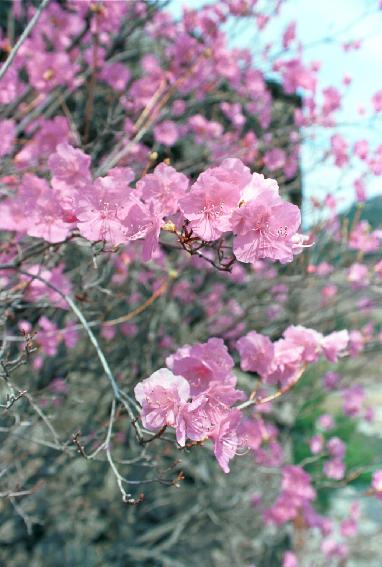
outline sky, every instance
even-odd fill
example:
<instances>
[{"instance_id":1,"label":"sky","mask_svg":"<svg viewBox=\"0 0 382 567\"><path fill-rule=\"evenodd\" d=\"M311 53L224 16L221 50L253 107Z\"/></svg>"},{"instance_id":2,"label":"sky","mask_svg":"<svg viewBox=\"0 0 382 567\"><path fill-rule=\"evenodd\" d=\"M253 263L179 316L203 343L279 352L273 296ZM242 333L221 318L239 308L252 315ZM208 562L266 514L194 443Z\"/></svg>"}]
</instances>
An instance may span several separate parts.
<instances>
[{"instance_id":1,"label":"sky","mask_svg":"<svg viewBox=\"0 0 382 567\"><path fill-rule=\"evenodd\" d=\"M382 143L382 118L371 126L366 117L371 108L371 95L382 88L382 10L378 11L378 0L286 0L279 17L270 24L263 33L262 43L281 35L287 24L294 19L297 23L297 33L305 48L304 61L321 61L320 80L320 87L335 86L342 92L346 90L342 110L337 117L342 125L341 132L350 144L359 138L367 137L375 147ZM357 175L357 171L339 169L325 164L324 170L311 166L316 160L320 135L315 143L308 143L303 147L302 160L306 214L310 214L308 202L310 196L321 197L330 192L337 196L341 210L347 208L354 199L353 181ZM255 24L248 21L240 29L240 33L231 40L231 45L250 48L255 52ZM177 17L182 13L182 7L196 8L209 2L200 0L172 0L169 10ZM378 177L371 181L367 186L367 196L382 194L382 178ZM343 42L362 39L362 49L345 53L342 47ZM347 89L341 84L345 73L352 78L352 83ZM358 110L361 105L366 108L366 116L360 117Z\"/></svg>"}]
</instances>

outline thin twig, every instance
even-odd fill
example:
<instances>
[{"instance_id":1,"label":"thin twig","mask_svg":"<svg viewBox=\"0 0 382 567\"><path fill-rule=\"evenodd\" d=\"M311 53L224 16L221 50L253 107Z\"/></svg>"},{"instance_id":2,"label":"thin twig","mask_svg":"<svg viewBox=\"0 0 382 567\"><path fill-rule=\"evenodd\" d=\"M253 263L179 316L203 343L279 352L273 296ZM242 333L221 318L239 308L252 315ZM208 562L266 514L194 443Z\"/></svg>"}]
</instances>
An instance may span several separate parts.
<instances>
[{"instance_id":1,"label":"thin twig","mask_svg":"<svg viewBox=\"0 0 382 567\"><path fill-rule=\"evenodd\" d=\"M47 5L50 0L42 0L41 5L37 8L33 18L32 18L17 42L11 51L8 57L4 63L0 70L0 80L1 80L9 68L17 54L21 46L37 23L40 17L42 12Z\"/></svg>"}]
</instances>

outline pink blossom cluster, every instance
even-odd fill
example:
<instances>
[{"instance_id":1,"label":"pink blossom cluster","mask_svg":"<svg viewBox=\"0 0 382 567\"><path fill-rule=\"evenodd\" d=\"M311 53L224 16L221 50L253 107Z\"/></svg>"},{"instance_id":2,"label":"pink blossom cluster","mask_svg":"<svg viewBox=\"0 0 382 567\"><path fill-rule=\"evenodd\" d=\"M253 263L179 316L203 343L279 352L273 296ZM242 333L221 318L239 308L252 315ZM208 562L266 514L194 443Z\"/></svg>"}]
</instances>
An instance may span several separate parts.
<instances>
[{"instance_id":1,"label":"pink blossom cluster","mask_svg":"<svg viewBox=\"0 0 382 567\"><path fill-rule=\"evenodd\" d=\"M264 518L267 522L272 523L277 525L281 525L295 518L303 510L306 505L309 508L310 503L316 498L316 493L311 483L310 475L300 467L295 465L288 465L283 467L282 472L281 492L273 506L264 512Z\"/></svg>"},{"instance_id":2,"label":"pink blossom cluster","mask_svg":"<svg viewBox=\"0 0 382 567\"><path fill-rule=\"evenodd\" d=\"M213 441L215 455L224 472L229 472L228 463L236 453L240 443L238 427L241 419L240 411L232 408L234 403L243 399L243 392L236 389L236 379L232 371L234 362L221 339L212 338L206 343L183 346L166 360L168 368L162 368L136 386L135 395L142 408L142 423L148 430L156 430L167 425L175 428L177 441L180 446L184 446L187 438L196 443L208 439Z\"/></svg>"},{"instance_id":3,"label":"pink blossom cluster","mask_svg":"<svg viewBox=\"0 0 382 567\"><path fill-rule=\"evenodd\" d=\"M201 174L188 192L189 181L186 176L165 163L159 164L152 173L146 175L133 187L134 172L129 168L112 168L106 176L92 179L89 156L65 142L58 145L48 161L52 176L51 183L33 174L25 175L15 195L0 204L1 227L45 239L52 243L64 241L76 227L84 237L91 241L104 241L113 246L143 239L142 260L150 260L158 247L160 230L166 220L180 210L183 214L189 228L204 242L214 241L230 232L234 233L233 251L237 259L243 262L253 262L261 258L290 262L295 254L301 251L304 239L297 231L301 221L299 208L280 197L277 182L256 173L251 174L249 168L236 158L225 159L220 166L208 169Z\"/></svg>"},{"instance_id":4,"label":"pink blossom cluster","mask_svg":"<svg viewBox=\"0 0 382 567\"><path fill-rule=\"evenodd\" d=\"M243 262L253 262L261 258L266 258L284 263L292 260L294 255L301 250L303 239L297 232L301 222L299 208L280 197L277 182L256 173L251 174L249 169L239 159L231 158L223 161L222 165L203 172L192 186L189 194L180 200L180 207L193 232L204 241L213 241L230 231L234 233L233 250L237 259Z\"/></svg>"},{"instance_id":5,"label":"pink blossom cluster","mask_svg":"<svg viewBox=\"0 0 382 567\"><path fill-rule=\"evenodd\" d=\"M252 449L259 462L279 462L280 448L276 441L277 432L257 415L245 421L234 404L244 399L244 393L236 388L236 378L233 372L234 363L222 339L210 338L207 343L183 346L165 360L168 368L162 368L136 386L135 395L142 408L142 422L147 429L154 431L167 426L175 428L177 441L180 446L184 446L187 439L197 443L210 438L214 443L215 456L225 472L229 471L228 462L235 454L239 446L246 446ZM266 384L284 387L291 385L299 378L307 364L315 363L322 353L332 362L344 354L349 340L347 331L334 332L326 337L310 329L292 326L285 331L284 338L274 343L267 337L252 331L238 340L236 346L240 354L241 368L246 371L257 372ZM263 454L262 442L272 440L269 454ZM339 449L334 456L339 457Z\"/></svg>"},{"instance_id":6,"label":"pink blossom cluster","mask_svg":"<svg viewBox=\"0 0 382 567\"><path fill-rule=\"evenodd\" d=\"M298 379L306 365L317 361L322 354L329 362L336 362L338 358L347 352L349 337L348 330L337 331L325 336L314 330L299 326L291 326L284 332L283 337L273 342L266 336L253 331L244 336L237 341L236 347L240 355L240 362L242 370L257 373L266 384L279 384L284 387Z\"/></svg>"}]
</instances>

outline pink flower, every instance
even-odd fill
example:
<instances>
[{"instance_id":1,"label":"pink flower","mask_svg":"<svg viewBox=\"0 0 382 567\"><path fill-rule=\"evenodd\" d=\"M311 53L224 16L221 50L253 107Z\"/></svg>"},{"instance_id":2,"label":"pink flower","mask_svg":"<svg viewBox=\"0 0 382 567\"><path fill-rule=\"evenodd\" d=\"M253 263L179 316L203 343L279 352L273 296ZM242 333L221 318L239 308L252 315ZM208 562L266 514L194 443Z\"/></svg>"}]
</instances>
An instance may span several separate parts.
<instances>
[{"instance_id":1,"label":"pink flower","mask_svg":"<svg viewBox=\"0 0 382 567\"><path fill-rule=\"evenodd\" d=\"M48 164L55 179L64 183L69 186L82 187L86 185L91 181L90 172L90 156L86 155L82 150L75 148L66 142L65 142L56 146L56 152L48 159Z\"/></svg>"},{"instance_id":2,"label":"pink flower","mask_svg":"<svg viewBox=\"0 0 382 567\"><path fill-rule=\"evenodd\" d=\"M58 377L55 377L49 384L49 388L53 393L58 394L66 394L69 390L69 386L67 382L62 378Z\"/></svg>"},{"instance_id":3,"label":"pink flower","mask_svg":"<svg viewBox=\"0 0 382 567\"><path fill-rule=\"evenodd\" d=\"M359 202L363 202L366 201L366 188L364 182L361 178L359 178L354 180L353 185L355 189L356 200Z\"/></svg>"},{"instance_id":4,"label":"pink flower","mask_svg":"<svg viewBox=\"0 0 382 567\"><path fill-rule=\"evenodd\" d=\"M24 230L31 236L43 238L50 242L59 242L65 240L71 228L64 218L64 211L61 206L57 193L53 191L46 180L31 174L26 174L23 178L17 198L12 202L16 209L15 224L14 230ZM18 222L17 215L21 213L24 218L22 222Z\"/></svg>"},{"instance_id":5,"label":"pink flower","mask_svg":"<svg viewBox=\"0 0 382 567\"><path fill-rule=\"evenodd\" d=\"M174 355L167 357L166 362L167 366L176 374L184 376L189 382L193 396L197 395L206 391L211 382L217 381L235 385L235 379L231 372L234 365L234 363L222 339L214 338L210 338L207 343L181 347Z\"/></svg>"},{"instance_id":6,"label":"pink flower","mask_svg":"<svg viewBox=\"0 0 382 567\"><path fill-rule=\"evenodd\" d=\"M349 340L349 334L347 330L340 331L334 332L324 337L322 341L322 349L324 354L328 361L332 362L336 362L338 358L344 354L348 346Z\"/></svg>"},{"instance_id":7,"label":"pink flower","mask_svg":"<svg viewBox=\"0 0 382 567\"><path fill-rule=\"evenodd\" d=\"M100 78L104 81L114 89L122 92L126 87L126 85L130 78L130 72L128 68L122 63L115 62L102 65L100 74Z\"/></svg>"},{"instance_id":8,"label":"pink flower","mask_svg":"<svg viewBox=\"0 0 382 567\"><path fill-rule=\"evenodd\" d=\"M319 418L318 417L317 424L322 430L327 431L333 429L334 425L334 420L332 416L328 414L323 414Z\"/></svg>"},{"instance_id":9,"label":"pink flower","mask_svg":"<svg viewBox=\"0 0 382 567\"><path fill-rule=\"evenodd\" d=\"M341 535L345 537L355 537L357 534L358 530L358 526L357 519L353 517L350 517L341 522L340 531L341 531Z\"/></svg>"},{"instance_id":10,"label":"pink flower","mask_svg":"<svg viewBox=\"0 0 382 567\"><path fill-rule=\"evenodd\" d=\"M274 355L274 348L272 343L269 338L254 331L252 331L242 337L237 341L236 346L240 356L240 361L241 369L245 371L257 372L261 376L265 376L268 374Z\"/></svg>"},{"instance_id":11,"label":"pink flower","mask_svg":"<svg viewBox=\"0 0 382 567\"><path fill-rule=\"evenodd\" d=\"M268 258L272 260L278 260L283 263L293 260L293 245L290 238L297 232L301 222L300 210L296 206L283 200L272 192L266 191L236 210L233 214L231 220L233 231L236 235L233 247L234 253L238 260L248 263L263 258Z\"/></svg>"},{"instance_id":12,"label":"pink flower","mask_svg":"<svg viewBox=\"0 0 382 567\"><path fill-rule=\"evenodd\" d=\"M379 249L380 243L376 231L371 231L371 227L367 221L360 221L352 231L349 238L349 247L353 249L359 250L365 253L375 252Z\"/></svg>"},{"instance_id":13,"label":"pink flower","mask_svg":"<svg viewBox=\"0 0 382 567\"><path fill-rule=\"evenodd\" d=\"M334 87L330 87L323 89L322 93L324 99L322 111L324 115L329 114L337 110L341 107L341 95L339 91Z\"/></svg>"},{"instance_id":14,"label":"pink flower","mask_svg":"<svg viewBox=\"0 0 382 567\"><path fill-rule=\"evenodd\" d=\"M38 126L38 129L31 138L15 156L15 160L18 165L29 166L34 162L46 159L49 156L56 150L57 145L65 141L69 141L72 136L68 120L63 116L57 116L50 120L39 119L35 125Z\"/></svg>"},{"instance_id":15,"label":"pink flower","mask_svg":"<svg viewBox=\"0 0 382 567\"><path fill-rule=\"evenodd\" d=\"M157 124L154 128L154 133L155 141L161 144L168 146L173 146L176 142L179 136L178 129L177 125L173 121L167 120Z\"/></svg>"},{"instance_id":16,"label":"pink flower","mask_svg":"<svg viewBox=\"0 0 382 567\"><path fill-rule=\"evenodd\" d=\"M381 112L382 110L382 90L380 90L375 93L372 98L372 102L375 112Z\"/></svg>"},{"instance_id":17,"label":"pink flower","mask_svg":"<svg viewBox=\"0 0 382 567\"><path fill-rule=\"evenodd\" d=\"M92 185L86 175L81 179L80 175L77 183L84 183L83 187L78 186L71 192L62 191L64 195L68 197L66 205L69 209L67 215L73 215L78 223L78 227L82 235L89 240L94 241L103 240L114 245L119 244L126 241L126 226L122 224L126 219L132 208L136 203L139 208L145 208L133 194L129 184L135 176L130 168L115 168L110 170L106 177L98 177Z\"/></svg>"},{"instance_id":18,"label":"pink flower","mask_svg":"<svg viewBox=\"0 0 382 567\"><path fill-rule=\"evenodd\" d=\"M283 560L282 567L298 567L298 561L297 557L294 553L290 551L286 551L283 555Z\"/></svg>"},{"instance_id":19,"label":"pink flower","mask_svg":"<svg viewBox=\"0 0 382 567\"><path fill-rule=\"evenodd\" d=\"M323 435L314 435L310 440L309 447L310 445L310 451L315 455L321 453L323 449L324 444L324 440L322 436Z\"/></svg>"},{"instance_id":20,"label":"pink flower","mask_svg":"<svg viewBox=\"0 0 382 567\"><path fill-rule=\"evenodd\" d=\"M283 34L282 42L283 44L284 49L288 49L289 48L291 43L296 39L296 21L291 21L288 25Z\"/></svg>"},{"instance_id":21,"label":"pink flower","mask_svg":"<svg viewBox=\"0 0 382 567\"><path fill-rule=\"evenodd\" d=\"M75 83L75 76L79 67L71 61L68 54L64 51L56 52L45 52L40 50L29 54L26 60L26 65L31 85L39 92L44 93L48 93L54 88L60 85L66 85L73 86Z\"/></svg>"},{"instance_id":22,"label":"pink flower","mask_svg":"<svg viewBox=\"0 0 382 567\"><path fill-rule=\"evenodd\" d=\"M348 163L348 144L344 138L340 134L336 134L331 137L331 148L333 155L335 159L335 166L342 167Z\"/></svg>"},{"instance_id":23,"label":"pink flower","mask_svg":"<svg viewBox=\"0 0 382 567\"><path fill-rule=\"evenodd\" d=\"M187 438L196 441L200 441L206 438L214 428L214 426L209 417L205 407L208 400L204 393L195 398L189 403L185 404L180 408L176 425L176 435L177 441L180 446L184 446Z\"/></svg>"},{"instance_id":24,"label":"pink flower","mask_svg":"<svg viewBox=\"0 0 382 567\"><path fill-rule=\"evenodd\" d=\"M348 280L352 285L352 289L358 289L367 286L369 282L368 275L368 267L364 264L356 262L349 267L348 276Z\"/></svg>"},{"instance_id":25,"label":"pink flower","mask_svg":"<svg viewBox=\"0 0 382 567\"><path fill-rule=\"evenodd\" d=\"M180 201L180 207L186 219L190 221L189 226L202 240L211 241L216 240L225 232L231 229L230 218L234 209L239 203L241 190L250 182L250 171L237 159L232 158L224 160L221 166L208 169L202 173L192 187L190 193Z\"/></svg>"},{"instance_id":26,"label":"pink flower","mask_svg":"<svg viewBox=\"0 0 382 567\"><path fill-rule=\"evenodd\" d=\"M308 329L300 325L298 326L290 326L284 333L285 339L293 343L295 343L296 347L302 347L303 349L301 356L303 361L309 363L316 362L321 352L321 344L323 337L320 333L312 329Z\"/></svg>"},{"instance_id":27,"label":"pink flower","mask_svg":"<svg viewBox=\"0 0 382 567\"><path fill-rule=\"evenodd\" d=\"M315 497L315 491L311 485L311 479L309 474L300 467L296 465L288 465L283 468L283 477L281 487L283 492L290 494L295 504L302 504L303 501L308 500L313 500Z\"/></svg>"},{"instance_id":28,"label":"pink flower","mask_svg":"<svg viewBox=\"0 0 382 567\"><path fill-rule=\"evenodd\" d=\"M335 390L338 385L341 379L341 375L336 372L332 371L329 371L324 374L323 379L324 385L327 390Z\"/></svg>"},{"instance_id":29,"label":"pink flower","mask_svg":"<svg viewBox=\"0 0 382 567\"><path fill-rule=\"evenodd\" d=\"M236 128L240 128L244 125L245 121L245 117L242 113L242 106L238 103L232 103L224 102L220 104L221 110L225 115L232 123Z\"/></svg>"},{"instance_id":30,"label":"pink flower","mask_svg":"<svg viewBox=\"0 0 382 567\"><path fill-rule=\"evenodd\" d=\"M327 441L327 445L326 446L329 453L331 457L339 459L341 459L344 457L346 449L346 445L345 444L340 438L336 437L332 437Z\"/></svg>"},{"instance_id":31,"label":"pink flower","mask_svg":"<svg viewBox=\"0 0 382 567\"><path fill-rule=\"evenodd\" d=\"M254 451L258 450L264 441L269 442L272 437L275 437L275 431L271 429L263 419L258 414L254 414L253 418L248 418L243 420L240 426L240 433L244 442L246 446Z\"/></svg>"},{"instance_id":32,"label":"pink flower","mask_svg":"<svg viewBox=\"0 0 382 567\"><path fill-rule=\"evenodd\" d=\"M286 339L280 339L274 343L274 357L272 365L269 372L264 380L270 384L275 384L278 382L283 386L297 378L302 369L302 357L304 350L302 346L296 346L296 344Z\"/></svg>"},{"instance_id":33,"label":"pink flower","mask_svg":"<svg viewBox=\"0 0 382 567\"><path fill-rule=\"evenodd\" d=\"M53 270L42 269L40 265L36 265L28 266L28 271L32 276L32 278L25 275L22 276L21 280L27 282L25 293L25 297L28 301L37 302L46 297L51 303L53 305L62 309L69 309L67 302L59 294L49 287L43 282L37 279L33 279L33 275L38 275L65 294L70 296L72 289L71 281L63 274L65 267L64 263L60 263L60 264L52 269Z\"/></svg>"},{"instance_id":34,"label":"pink flower","mask_svg":"<svg viewBox=\"0 0 382 567\"><path fill-rule=\"evenodd\" d=\"M311 479L309 474L300 467L295 465L288 465L283 467L283 475L281 487L281 493L273 506L269 509L265 511L265 521L280 525L296 517L300 509L308 504L316 495L315 491L311 485Z\"/></svg>"},{"instance_id":35,"label":"pink flower","mask_svg":"<svg viewBox=\"0 0 382 567\"><path fill-rule=\"evenodd\" d=\"M274 65L274 70L281 73L283 85L286 93L290 94L301 88L311 91L315 90L317 81L315 75L315 70L312 66L310 69L304 65L299 58L295 58L285 61L277 61Z\"/></svg>"},{"instance_id":36,"label":"pink flower","mask_svg":"<svg viewBox=\"0 0 382 567\"><path fill-rule=\"evenodd\" d=\"M324 475L331 479L338 480L344 479L345 474L345 466L342 460L336 458L336 459L329 460L324 463L323 469Z\"/></svg>"},{"instance_id":37,"label":"pink flower","mask_svg":"<svg viewBox=\"0 0 382 567\"><path fill-rule=\"evenodd\" d=\"M266 152L263 159L265 167L271 172L282 169L286 162L286 156L285 151L279 148L273 148Z\"/></svg>"},{"instance_id":38,"label":"pink flower","mask_svg":"<svg viewBox=\"0 0 382 567\"><path fill-rule=\"evenodd\" d=\"M351 387L346 389L342 392L343 404L343 408L344 414L350 417L354 417L361 414L365 398L365 394L364 389L361 385L355 385Z\"/></svg>"},{"instance_id":39,"label":"pink flower","mask_svg":"<svg viewBox=\"0 0 382 567\"><path fill-rule=\"evenodd\" d=\"M361 159L361 160L365 160L368 156L369 144L368 140L364 139L362 139L357 141L354 145L354 149L353 150L355 155Z\"/></svg>"},{"instance_id":40,"label":"pink flower","mask_svg":"<svg viewBox=\"0 0 382 567\"><path fill-rule=\"evenodd\" d=\"M375 492L378 498L382 500L382 470L378 470L373 473L371 487L372 485L372 488Z\"/></svg>"},{"instance_id":41,"label":"pink flower","mask_svg":"<svg viewBox=\"0 0 382 567\"><path fill-rule=\"evenodd\" d=\"M82 191L78 198L78 204L74 206L74 212L78 223L78 227L82 235L90 241L105 241L113 245L117 245L125 241L124 228L121 221L126 217L128 209L128 198L123 199L123 190L111 192L104 182L105 178L99 178L93 185Z\"/></svg>"},{"instance_id":42,"label":"pink flower","mask_svg":"<svg viewBox=\"0 0 382 567\"><path fill-rule=\"evenodd\" d=\"M37 334L36 339L42 350L47 356L52 357L56 355L61 338L59 332L59 330L55 323L49 320L46 316L42 316L38 321L38 325L40 329Z\"/></svg>"},{"instance_id":43,"label":"pink flower","mask_svg":"<svg viewBox=\"0 0 382 567\"><path fill-rule=\"evenodd\" d=\"M190 387L186 379L180 376L174 375L169 369L163 368L155 372L148 378L137 384L134 389L135 396L142 408L142 423L147 429L154 430L159 429L166 425L175 427L180 409L188 400L190 396Z\"/></svg>"},{"instance_id":44,"label":"pink flower","mask_svg":"<svg viewBox=\"0 0 382 567\"><path fill-rule=\"evenodd\" d=\"M186 195L189 183L188 178L181 173L178 173L174 168L169 166L162 162L155 168L153 173L145 175L137 184L137 189L141 194L144 201L149 202L153 202L154 206L158 208L162 216L167 216L178 211L179 200Z\"/></svg>"},{"instance_id":45,"label":"pink flower","mask_svg":"<svg viewBox=\"0 0 382 567\"><path fill-rule=\"evenodd\" d=\"M241 199L244 203L255 199L263 193L267 192L275 196L279 196L279 187L277 181L274 179L269 178L265 178L263 174L259 174L254 172L242 190L240 195Z\"/></svg>"},{"instance_id":46,"label":"pink flower","mask_svg":"<svg viewBox=\"0 0 382 567\"><path fill-rule=\"evenodd\" d=\"M238 428L241 417L240 411L236 410L232 410L220 420L215 429L211 435L211 438L214 442L214 454L221 468L226 474L230 472L229 461L235 456L238 447L240 443L240 439L238 433Z\"/></svg>"},{"instance_id":47,"label":"pink flower","mask_svg":"<svg viewBox=\"0 0 382 567\"><path fill-rule=\"evenodd\" d=\"M223 127L219 122L213 121L209 121L203 116L199 114L194 114L188 121L189 126L191 131L195 133L195 139L197 143L202 143L212 138L218 138L222 135L223 131Z\"/></svg>"},{"instance_id":48,"label":"pink flower","mask_svg":"<svg viewBox=\"0 0 382 567\"><path fill-rule=\"evenodd\" d=\"M15 142L16 136L16 126L14 120L0 120L0 157L9 154L12 150Z\"/></svg>"},{"instance_id":49,"label":"pink flower","mask_svg":"<svg viewBox=\"0 0 382 567\"><path fill-rule=\"evenodd\" d=\"M381 278L382 278L382 260L381 260L374 265L374 270L377 275Z\"/></svg>"},{"instance_id":50,"label":"pink flower","mask_svg":"<svg viewBox=\"0 0 382 567\"><path fill-rule=\"evenodd\" d=\"M345 544L336 542L335 540L326 538L322 541L321 548L322 553L328 558L337 558L341 560L346 559L348 555L348 550Z\"/></svg>"},{"instance_id":51,"label":"pink flower","mask_svg":"<svg viewBox=\"0 0 382 567\"><path fill-rule=\"evenodd\" d=\"M128 210L127 216L123 219L123 233L126 240L132 240L143 239L142 260L147 261L151 259L158 247L161 222L161 218L155 210L151 202L149 206L142 203L137 200Z\"/></svg>"}]
</instances>

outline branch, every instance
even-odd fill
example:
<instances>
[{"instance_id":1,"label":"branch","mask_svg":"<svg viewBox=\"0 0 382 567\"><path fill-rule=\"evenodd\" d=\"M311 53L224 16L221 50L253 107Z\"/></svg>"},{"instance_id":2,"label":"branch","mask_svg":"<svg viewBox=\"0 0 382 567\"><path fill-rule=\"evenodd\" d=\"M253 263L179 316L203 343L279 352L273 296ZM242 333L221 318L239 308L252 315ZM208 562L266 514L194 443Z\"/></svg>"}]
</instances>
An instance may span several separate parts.
<instances>
[{"instance_id":1,"label":"branch","mask_svg":"<svg viewBox=\"0 0 382 567\"><path fill-rule=\"evenodd\" d=\"M37 23L40 17L42 12L47 5L50 0L42 0L41 5L37 8L35 13L14 47L11 51L8 57L3 65L0 70L0 80L1 80L9 68L17 54L21 46Z\"/></svg>"},{"instance_id":2,"label":"branch","mask_svg":"<svg viewBox=\"0 0 382 567\"><path fill-rule=\"evenodd\" d=\"M64 294L61 290L39 275L32 274L15 266L12 264L4 264L0 266L0 270L4 269L8 269L17 271L21 274L40 281L60 295L68 304L81 323L96 351L99 359L112 388L114 396L117 400L121 401L121 393L107 360L100 346L96 337L92 331L87 321L82 312L70 296ZM133 421L135 417L134 413L129 404L124 404L127 410L130 418ZM139 427L136 423L136 426L139 431Z\"/></svg>"},{"instance_id":3,"label":"branch","mask_svg":"<svg viewBox=\"0 0 382 567\"><path fill-rule=\"evenodd\" d=\"M276 399L280 397L288 392L298 383L302 376L304 372L305 368L302 368L295 378L274 393L262 398L257 398L255 389L252 393L249 399L236 407L241 410L254 405L262 405L271 402Z\"/></svg>"}]
</instances>

